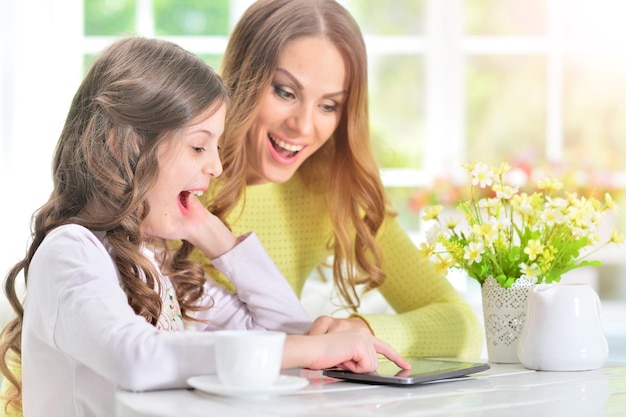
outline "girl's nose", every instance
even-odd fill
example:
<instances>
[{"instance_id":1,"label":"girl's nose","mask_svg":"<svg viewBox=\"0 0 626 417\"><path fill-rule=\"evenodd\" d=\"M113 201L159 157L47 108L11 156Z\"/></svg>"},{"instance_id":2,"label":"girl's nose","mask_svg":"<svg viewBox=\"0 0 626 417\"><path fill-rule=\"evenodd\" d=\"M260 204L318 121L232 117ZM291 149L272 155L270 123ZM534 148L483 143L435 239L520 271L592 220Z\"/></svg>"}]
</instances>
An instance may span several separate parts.
<instances>
[{"instance_id":1,"label":"girl's nose","mask_svg":"<svg viewBox=\"0 0 626 417\"><path fill-rule=\"evenodd\" d=\"M222 173L223 169L219 156L216 151L214 154L209 155L208 159L204 165L202 169L203 174L208 175L214 178L218 177Z\"/></svg>"}]
</instances>

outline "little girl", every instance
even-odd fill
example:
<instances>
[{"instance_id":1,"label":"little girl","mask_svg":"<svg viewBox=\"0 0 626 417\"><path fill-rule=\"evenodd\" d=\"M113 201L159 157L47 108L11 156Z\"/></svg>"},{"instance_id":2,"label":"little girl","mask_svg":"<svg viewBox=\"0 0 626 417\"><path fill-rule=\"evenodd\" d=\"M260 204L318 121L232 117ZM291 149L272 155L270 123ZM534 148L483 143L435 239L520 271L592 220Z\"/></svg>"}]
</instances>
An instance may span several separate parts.
<instances>
[{"instance_id":1,"label":"little girl","mask_svg":"<svg viewBox=\"0 0 626 417\"><path fill-rule=\"evenodd\" d=\"M282 330L287 334L282 366L319 369L336 365L362 372L376 369L378 351L403 367L408 364L388 345L363 330L307 337L310 322L293 292L252 232L236 238L219 219L206 210L197 198L222 171L218 150L229 100L220 78L200 59L168 41L128 37L113 44L96 60L74 97L53 158L53 191L48 201L35 213L32 242L24 259L9 271L5 285L7 296L17 314L2 332L0 369L6 377L6 409L19 413L22 404L26 416L113 416L115 389L142 390L183 387L190 376L216 372L209 330L229 328ZM228 292L204 275L202 268L187 259L194 246L211 259L212 264L236 284L237 293ZM23 272L27 290L24 305L19 301L15 286L17 277ZM166 240L183 241L177 249L167 247Z\"/></svg>"}]
</instances>

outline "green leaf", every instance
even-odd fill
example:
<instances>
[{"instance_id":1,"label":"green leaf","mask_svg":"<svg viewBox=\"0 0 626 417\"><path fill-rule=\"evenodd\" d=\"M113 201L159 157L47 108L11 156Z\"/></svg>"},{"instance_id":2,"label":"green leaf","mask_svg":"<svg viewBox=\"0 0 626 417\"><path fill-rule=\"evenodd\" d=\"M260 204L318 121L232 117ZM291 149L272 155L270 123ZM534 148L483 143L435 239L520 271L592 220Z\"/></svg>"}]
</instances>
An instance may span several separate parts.
<instances>
[{"instance_id":1,"label":"green leaf","mask_svg":"<svg viewBox=\"0 0 626 417\"><path fill-rule=\"evenodd\" d=\"M594 267L598 267L602 266L602 262L597 260L584 260L586 261L581 261L576 264L566 263L564 267L558 268L554 268L546 275L545 279L546 283L559 282L561 278L561 276L570 271L578 268L591 266Z\"/></svg>"}]
</instances>

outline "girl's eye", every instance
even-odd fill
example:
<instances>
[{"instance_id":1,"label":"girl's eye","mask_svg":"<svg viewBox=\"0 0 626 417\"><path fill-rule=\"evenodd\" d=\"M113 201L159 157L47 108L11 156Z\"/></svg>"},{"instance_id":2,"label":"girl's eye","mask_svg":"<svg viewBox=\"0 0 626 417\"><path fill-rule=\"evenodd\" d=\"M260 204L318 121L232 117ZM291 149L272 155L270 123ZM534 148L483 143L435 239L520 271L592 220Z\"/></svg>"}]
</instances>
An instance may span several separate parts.
<instances>
[{"instance_id":1,"label":"girl's eye","mask_svg":"<svg viewBox=\"0 0 626 417\"><path fill-rule=\"evenodd\" d=\"M194 147L196 146L192 147L193 151L199 154L200 153L204 152L205 150L206 152L206 148L202 147Z\"/></svg>"},{"instance_id":2,"label":"girl's eye","mask_svg":"<svg viewBox=\"0 0 626 417\"><path fill-rule=\"evenodd\" d=\"M282 87L278 85L274 85L273 90L274 88L274 94L283 99L291 99L295 98L295 95Z\"/></svg>"}]
</instances>

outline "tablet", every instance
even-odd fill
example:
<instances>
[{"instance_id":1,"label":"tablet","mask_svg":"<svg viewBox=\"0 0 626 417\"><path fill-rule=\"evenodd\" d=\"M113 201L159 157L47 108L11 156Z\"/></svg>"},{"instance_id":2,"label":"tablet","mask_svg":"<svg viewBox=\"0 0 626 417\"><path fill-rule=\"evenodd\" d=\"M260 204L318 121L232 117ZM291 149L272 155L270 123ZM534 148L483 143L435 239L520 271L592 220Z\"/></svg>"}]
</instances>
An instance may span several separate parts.
<instances>
[{"instance_id":1,"label":"tablet","mask_svg":"<svg viewBox=\"0 0 626 417\"><path fill-rule=\"evenodd\" d=\"M461 361L453 359L427 358L406 358L411 365L411 369L406 370L398 367L392 362L387 360L381 361L377 370L373 372L365 373L354 373L348 370L339 368L330 368L323 371L323 375L350 381L374 384L407 385L411 385L440 380L466 376L472 374L490 369L489 363Z\"/></svg>"}]
</instances>

